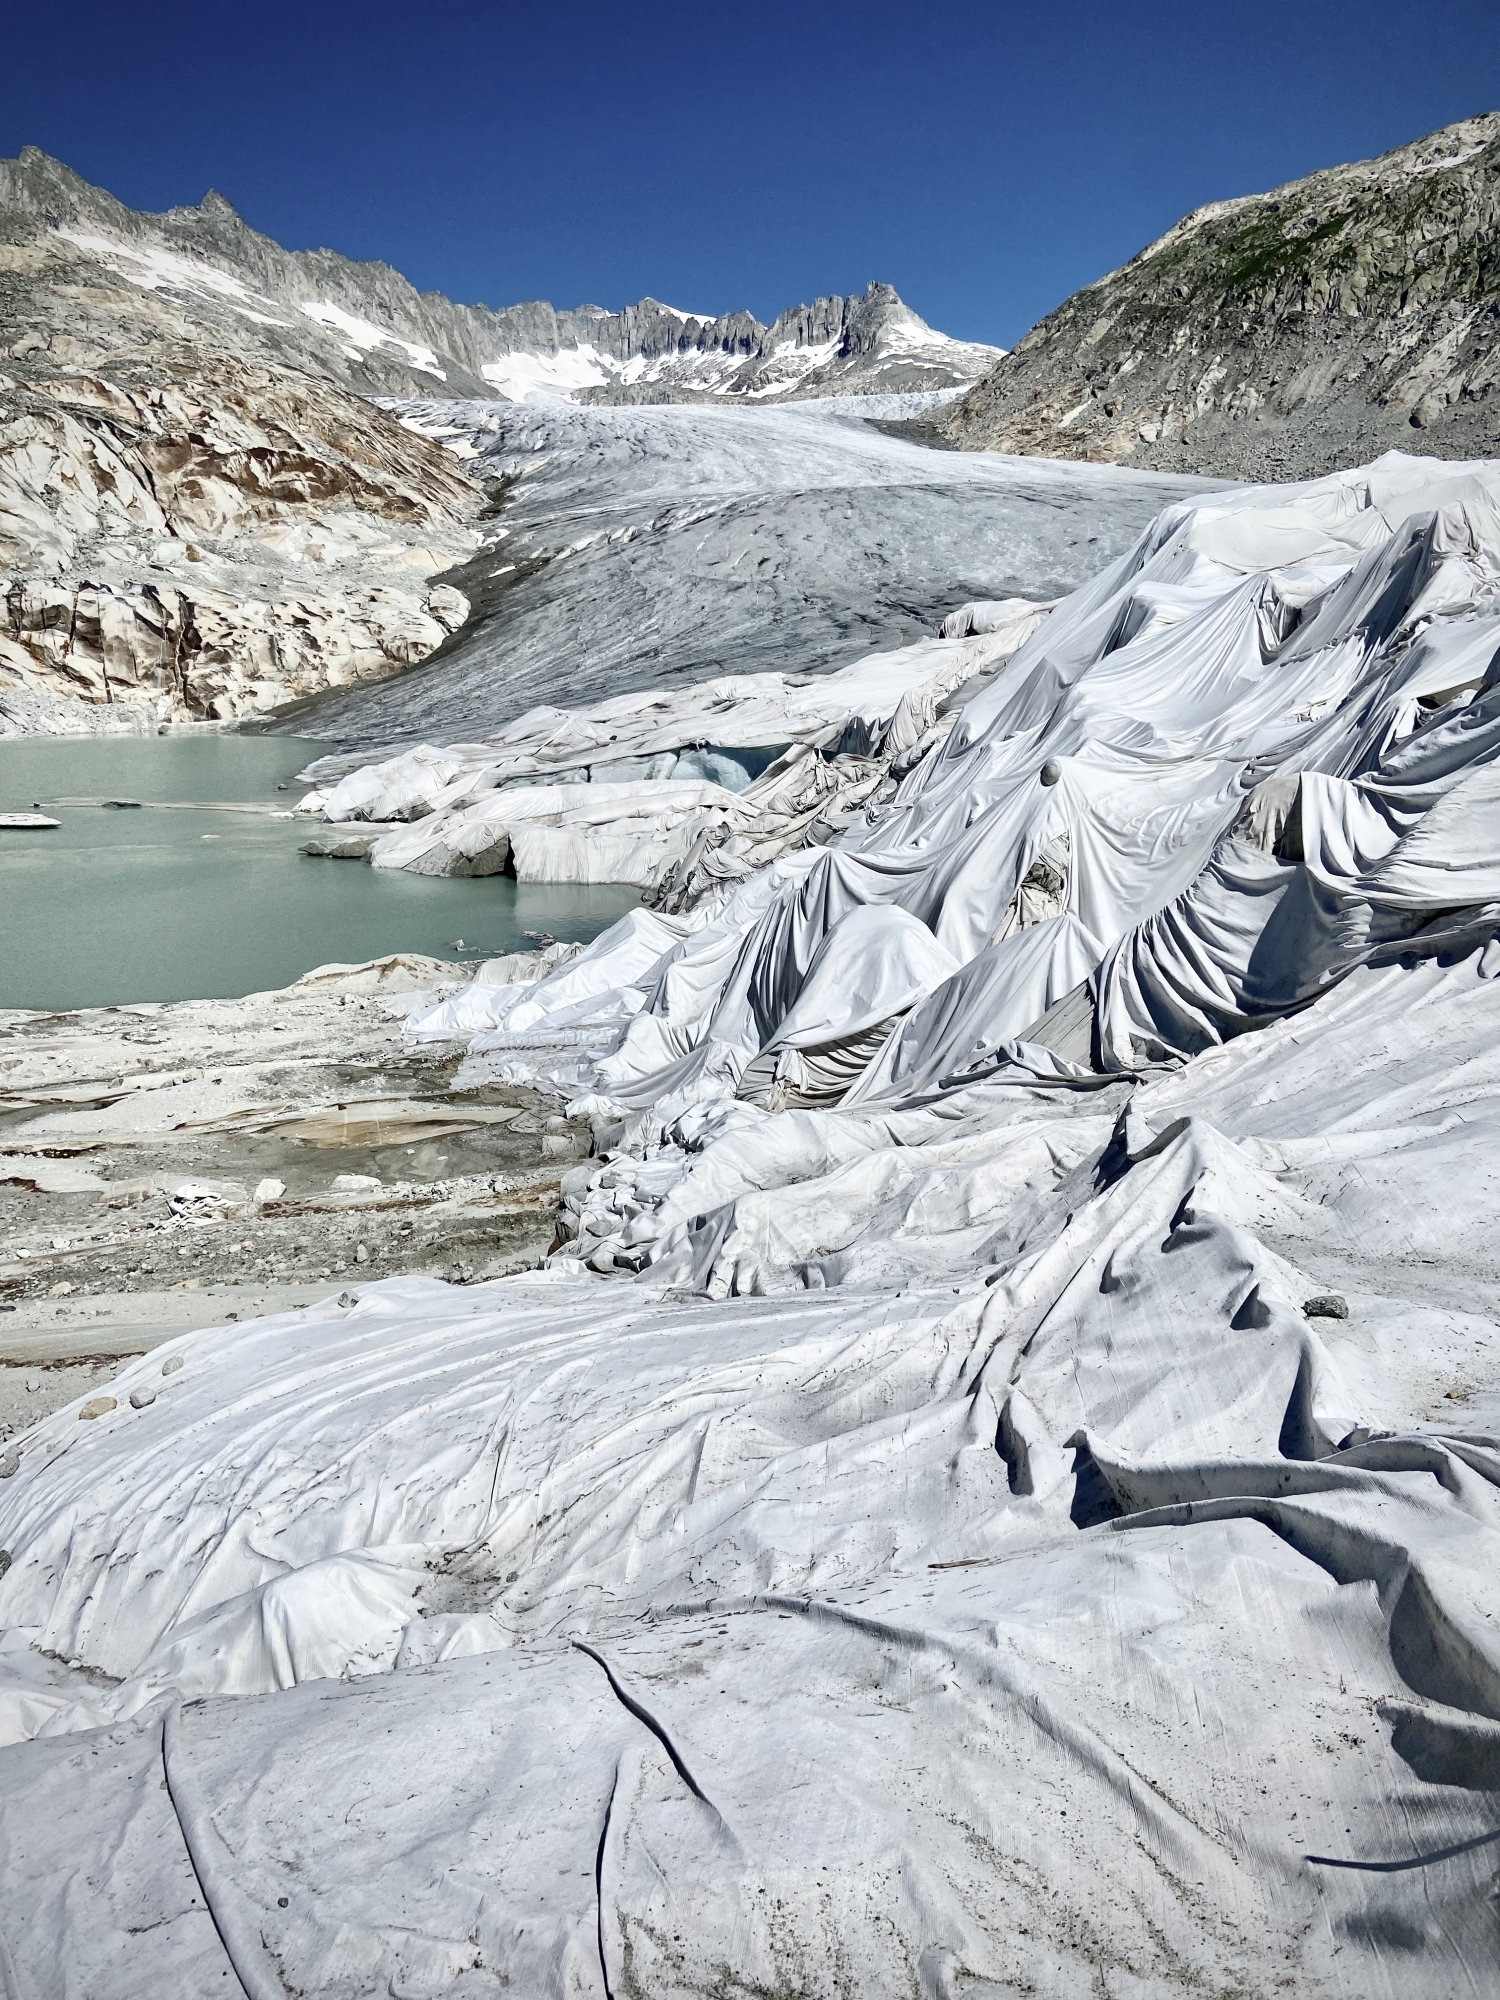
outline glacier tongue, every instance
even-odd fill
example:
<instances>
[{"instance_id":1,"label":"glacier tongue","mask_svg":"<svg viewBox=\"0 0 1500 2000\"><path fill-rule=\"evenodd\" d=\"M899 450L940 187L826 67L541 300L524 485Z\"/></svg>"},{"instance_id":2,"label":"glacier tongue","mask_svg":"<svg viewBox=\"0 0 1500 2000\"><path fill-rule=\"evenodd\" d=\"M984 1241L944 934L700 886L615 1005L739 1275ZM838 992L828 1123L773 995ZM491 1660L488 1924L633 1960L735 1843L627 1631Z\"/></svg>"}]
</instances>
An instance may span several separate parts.
<instances>
[{"instance_id":1,"label":"glacier tongue","mask_svg":"<svg viewBox=\"0 0 1500 2000\"><path fill-rule=\"evenodd\" d=\"M625 692L658 687L677 693L726 674L817 673L929 636L943 615L970 599L1051 598L1076 587L1129 545L1161 507L1210 483L1120 470L931 450L876 428L919 399L865 396L769 406L642 408L410 401L389 405L407 427L462 453L465 473L505 489L494 547L459 574L475 610L456 643L418 675L332 697L296 723L365 760L391 746L484 739L538 703L590 706Z\"/></svg>"},{"instance_id":2,"label":"glacier tongue","mask_svg":"<svg viewBox=\"0 0 1500 2000\"><path fill-rule=\"evenodd\" d=\"M1493 1950L1494 1790L1500 1783L1500 1382L1491 1167L1500 1133L1500 466L1390 458L1298 488L1243 488L1173 505L1010 654L884 806L679 910L643 909L524 989L483 979L410 1028L467 1044L464 1081L526 1076L589 1105L602 1155L563 1180L565 1248L543 1271L472 1288L387 1280L297 1317L199 1333L126 1368L104 1415L48 1417L0 1467L3 1931L20 1991L203 1992L232 1964L248 1992L902 1993L1452 1995Z\"/></svg>"}]
</instances>

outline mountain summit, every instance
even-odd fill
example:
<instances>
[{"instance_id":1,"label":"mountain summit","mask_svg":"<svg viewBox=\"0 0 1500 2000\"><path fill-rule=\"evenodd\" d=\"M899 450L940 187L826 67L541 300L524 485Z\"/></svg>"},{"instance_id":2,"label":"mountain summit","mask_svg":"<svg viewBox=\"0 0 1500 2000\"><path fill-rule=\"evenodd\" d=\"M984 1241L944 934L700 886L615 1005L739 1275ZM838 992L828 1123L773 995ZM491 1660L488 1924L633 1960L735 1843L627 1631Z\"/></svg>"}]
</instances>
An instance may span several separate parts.
<instances>
[{"instance_id":1,"label":"mountain summit","mask_svg":"<svg viewBox=\"0 0 1500 2000\"><path fill-rule=\"evenodd\" d=\"M1372 160L1328 169L1265 194L1214 203L1194 211L1123 267L1078 292L1030 331L939 423L950 442L970 447L1254 478L1299 478L1370 459L1391 446L1452 457L1492 455L1500 435L1500 113L1461 122Z\"/></svg>"},{"instance_id":2,"label":"mountain summit","mask_svg":"<svg viewBox=\"0 0 1500 2000\"><path fill-rule=\"evenodd\" d=\"M150 215L132 210L33 147L0 163L0 232L7 245L0 302L12 333L11 357L44 372L124 359L196 369L206 352L258 363L290 365L368 395L627 401L776 400L797 396L945 389L973 382L999 357L1000 349L956 341L926 325L887 284L871 284L863 295L826 297L788 310L767 327L748 312L697 316L647 298L616 313L591 304L563 312L542 301L493 310L418 292L387 264L354 262L328 250L289 252L248 225L221 194L211 190L198 205Z\"/></svg>"}]
</instances>

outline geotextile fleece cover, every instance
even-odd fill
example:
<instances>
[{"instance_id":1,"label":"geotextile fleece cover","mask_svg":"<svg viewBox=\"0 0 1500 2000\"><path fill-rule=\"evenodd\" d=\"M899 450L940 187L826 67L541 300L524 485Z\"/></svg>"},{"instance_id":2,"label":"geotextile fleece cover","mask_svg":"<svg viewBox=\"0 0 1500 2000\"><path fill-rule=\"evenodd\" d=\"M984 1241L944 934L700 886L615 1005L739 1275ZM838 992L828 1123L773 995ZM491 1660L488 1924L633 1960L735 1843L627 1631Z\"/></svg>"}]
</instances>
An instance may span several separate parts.
<instances>
[{"instance_id":1,"label":"geotextile fleece cover","mask_svg":"<svg viewBox=\"0 0 1500 2000\"><path fill-rule=\"evenodd\" d=\"M531 1079L592 1112L601 1151L562 1184L563 1249L545 1270L470 1288L391 1279L295 1316L194 1333L125 1366L104 1416L52 1415L1 1460L0 1978L20 1995L643 1995L1452 1996L1493 1990L1500 1795L1500 1280L1495 1229L1500 1050L1500 469L1396 458L1299 488L1243 489L1169 509L1128 555L1055 611L877 811L683 917L629 920L546 979L445 1000L411 1032L472 1035L460 1083ZM889 1024L842 1097L773 1111L738 1094L748 1067L816 1026L796 1012L805 994L836 1051Z\"/></svg>"}]
</instances>

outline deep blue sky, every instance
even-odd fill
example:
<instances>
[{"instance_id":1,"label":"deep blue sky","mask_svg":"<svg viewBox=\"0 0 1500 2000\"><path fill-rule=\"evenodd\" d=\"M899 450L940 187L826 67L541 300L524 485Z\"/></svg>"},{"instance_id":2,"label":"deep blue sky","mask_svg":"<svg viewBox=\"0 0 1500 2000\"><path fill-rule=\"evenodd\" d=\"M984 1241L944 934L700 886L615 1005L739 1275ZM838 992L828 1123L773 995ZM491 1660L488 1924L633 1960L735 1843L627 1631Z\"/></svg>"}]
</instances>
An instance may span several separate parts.
<instances>
[{"instance_id":1,"label":"deep blue sky","mask_svg":"<svg viewBox=\"0 0 1500 2000\"><path fill-rule=\"evenodd\" d=\"M615 307L648 293L692 312L749 307L764 319L796 301L886 278L932 323L958 335L1009 343L1070 291L1124 260L1190 207L1387 149L1460 117L1500 106L1500 9L1495 0L1260 0L1260 4L977 5L961 0L787 6L780 0L550 4L230 4L209 0L44 6L20 0L10 9L0 68L0 152L35 143L137 208L195 201L212 185L282 244L388 260L421 287L497 305L531 297Z\"/></svg>"}]
</instances>

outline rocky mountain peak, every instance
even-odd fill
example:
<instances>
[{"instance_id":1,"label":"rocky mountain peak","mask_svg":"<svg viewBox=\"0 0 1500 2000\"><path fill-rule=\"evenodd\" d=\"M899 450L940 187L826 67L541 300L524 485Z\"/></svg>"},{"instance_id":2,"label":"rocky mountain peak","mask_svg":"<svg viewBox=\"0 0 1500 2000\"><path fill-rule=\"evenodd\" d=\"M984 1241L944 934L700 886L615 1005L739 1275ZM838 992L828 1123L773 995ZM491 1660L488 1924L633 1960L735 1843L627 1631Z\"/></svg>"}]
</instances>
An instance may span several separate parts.
<instances>
[{"instance_id":1,"label":"rocky mountain peak","mask_svg":"<svg viewBox=\"0 0 1500 2000\"><path fill-rule=\"evenodd\" d=\"M210 219L226 219L235 223L242 223L242 219L227 199L214 189L209 189L198 206L198 213Z\"/></svg>"}]
</instances>

